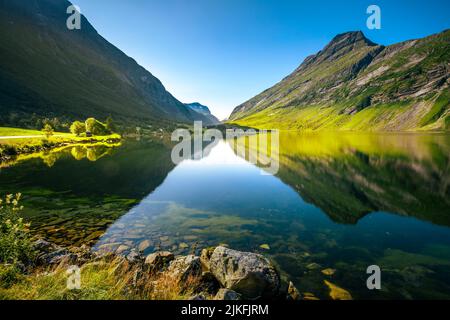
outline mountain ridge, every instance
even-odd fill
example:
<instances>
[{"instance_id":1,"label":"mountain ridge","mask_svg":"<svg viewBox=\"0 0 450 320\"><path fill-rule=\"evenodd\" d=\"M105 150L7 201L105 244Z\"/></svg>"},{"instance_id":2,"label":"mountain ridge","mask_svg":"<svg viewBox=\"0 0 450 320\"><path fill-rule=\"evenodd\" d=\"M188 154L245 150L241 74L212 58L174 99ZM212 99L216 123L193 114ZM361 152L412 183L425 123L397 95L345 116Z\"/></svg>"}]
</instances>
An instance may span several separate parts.
<instances>
[{"instance_id":1,"label":"mountain ridge","mask_svg":"<svg viewBox=\"0 0 450 320\"><path fill-rule=\"evenodd\" d=\"M379 45L366 38L361 31L348 32L337 35L321 51L309 56L289 75L273 86L235 108L232 113L229 121L242 125L258 127L303 130L372 130L376 131L405 130L448 130L450 126L449 93L450 30L419 39L411 40L388 46Z\"/></svg>"}]
</instances>

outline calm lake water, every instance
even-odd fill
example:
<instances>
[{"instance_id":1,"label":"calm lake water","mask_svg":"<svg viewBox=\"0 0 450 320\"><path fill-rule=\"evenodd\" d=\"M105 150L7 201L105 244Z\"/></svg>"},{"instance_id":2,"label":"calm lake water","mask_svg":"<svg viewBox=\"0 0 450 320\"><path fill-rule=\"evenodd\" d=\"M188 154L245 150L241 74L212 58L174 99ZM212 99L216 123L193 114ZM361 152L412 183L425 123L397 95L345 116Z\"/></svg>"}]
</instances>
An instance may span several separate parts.
<instances>
[{"instance_id":1,"label":"calm lake water","mask_svg":"<svg viewBox=\"0 0 450 320\"><path fill-rule=\"evenodd\" d=\"M346 289L357 299L396 299L450 298L450 135L433 134L333 134L312 135L283 132L280 137L279 159L280 169L276 175L262 174L263 170L237 155L231 141L220 141L201 160L187 160L176 166L171 162L171 144L158 141L124 141L121 146L109 147L104 146L70 148L5 165L0 172L0 193L23 192L24 216L31 221L33 234L63 245L89 244L98 250L119 250L125 254L134 248L147 254L162 249L184 254L212 245L225 244L235 249L262 253L274 261L280 269L284 278L293 281L301 292L309 292L322 299L329 298L325 280ZM366 286L366 268L374 263L382 269L382 290L369 291Z\"/></svg>"}]
</instances>

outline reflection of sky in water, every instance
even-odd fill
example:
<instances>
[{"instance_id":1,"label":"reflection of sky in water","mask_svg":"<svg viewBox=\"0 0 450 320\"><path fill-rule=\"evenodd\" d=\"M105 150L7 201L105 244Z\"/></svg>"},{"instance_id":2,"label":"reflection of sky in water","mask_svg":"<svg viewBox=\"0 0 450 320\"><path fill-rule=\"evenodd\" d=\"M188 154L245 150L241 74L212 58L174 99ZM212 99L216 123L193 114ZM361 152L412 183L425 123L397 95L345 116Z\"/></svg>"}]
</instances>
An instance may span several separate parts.
<instances>
[{"instance_id":1,"label":"reflection of sky in water","mask_svg":"<svg viewBox=\"0 0 450 320\"><path fill-rule=\"evenodd\" d=\"M118 223L131 222L133 213L140 212L147 210L157 213L150 209L151 203L174 202L183 207L222 214L229 214L256 217L267 212L272 212L271 214L301 215L307 212L315 212L321 219L320 210L304 202L297 193L274 176L263 175L261 170L257 167L236 156L227 143L221 141L214 147L209 155L201 160L185 160L172 171L168 175L163 184L141 201L141 203L120 219Z\"/></svg>"},{"instance_id":2,"label":"reflection of sky in water","mask_svg":"<svg viewBox=\"0 0 450 320\"><path fill-rule=\"evenodd\" d=\"M277 177L262 175L262 171L257 167L236 156L226 142L220 142L211 152L209 156L198 161L188 160L182 163L169 174L164 183L151 194L149 198L156 201L176 201L187 207L229 213L240 213L233 210L244 212L248 209L262 209L270 207L274 207L280 210L285 209L296 210L300 206L306 205L292 189L284 184ZM271 197L272 191L277 191L277 197ZM240 209L234 208L237 205Z\"/></svg>"}]
</instances>

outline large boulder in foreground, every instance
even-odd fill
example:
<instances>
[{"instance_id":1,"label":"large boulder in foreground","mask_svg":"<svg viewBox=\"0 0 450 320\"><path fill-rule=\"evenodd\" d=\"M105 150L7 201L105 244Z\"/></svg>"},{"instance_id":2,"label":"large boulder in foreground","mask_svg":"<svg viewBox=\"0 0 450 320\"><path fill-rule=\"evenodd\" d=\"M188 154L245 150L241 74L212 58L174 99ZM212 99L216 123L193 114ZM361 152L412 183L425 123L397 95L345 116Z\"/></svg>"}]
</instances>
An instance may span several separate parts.
<instances>
[{"instance_id":1,"label":"large boulder in foreground","mask_svg":"<svg viewBox=\"0 0 450 320\"><path fill-rule=\"evenodd\" d=\"M280 278L277 271L267 258L261 255L253 253L236 251L225 247L220 246L215 249L210 258L209 263L210 270L220 283L226 288L241 294L243 299L271 298L278 295L280 286Z\"/></svg>"}]
</instances>

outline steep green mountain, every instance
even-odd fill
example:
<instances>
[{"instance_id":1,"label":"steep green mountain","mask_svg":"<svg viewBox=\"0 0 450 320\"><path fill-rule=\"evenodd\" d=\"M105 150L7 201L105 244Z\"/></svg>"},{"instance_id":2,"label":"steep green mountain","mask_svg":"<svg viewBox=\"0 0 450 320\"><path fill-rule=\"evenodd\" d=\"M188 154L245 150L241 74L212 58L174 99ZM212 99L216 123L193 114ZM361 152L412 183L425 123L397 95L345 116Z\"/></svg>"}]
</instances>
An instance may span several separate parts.
<instances>
[{"instance_id":1,"label":"steep green mountain","mask_svg":"<svg viewBox=\"0 0 450 320\"><path fill-rule=\"evenodd\" d=\"M206 118L207 122L203 123L207 125L212 125L219 124L220 122L210 111L208 107L197 102L193 102L195 103L188 103L184 105L193 111L194 111L202 115Z\"/></svg>"},{"instance_id":2,"label":"steep green mountain","mask_svg":"<svg viewBox=\"0 0 450 320\"><path fill-rule=\"evenodd\" d=\"M129 57L102 37L83 15L80 30L70 30L66 27L67 9L71 4L65 0L30 0L24 1L0 0L0 125L32 125L36 118L49 117L58 117L65 120L84 119L91 116L104 118L110 115L117 121L129 124L155 122L161 123L177 121L185 122L197 119L204 120L203 116L187 108L167 91L159 80Z\"/></svg>"},{"instance_id":3,"label":"steep green mountain","mask_svg":"<svg viewBox=\"0 0 450 320\"><path fill-rule=\"evenodd\" d=\"M374 43L367 39L362 32L350 32L338 35L321 51L309 57L290 75L277 84L234 109L229 121L237 124L257 127L305 130L424 130L450 130L450 94L449 90L450 58L450 29L443 32L422 39L408 41L385 47Z\"/></svg>"}]
</instances>

